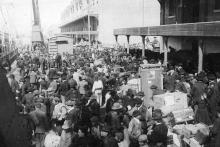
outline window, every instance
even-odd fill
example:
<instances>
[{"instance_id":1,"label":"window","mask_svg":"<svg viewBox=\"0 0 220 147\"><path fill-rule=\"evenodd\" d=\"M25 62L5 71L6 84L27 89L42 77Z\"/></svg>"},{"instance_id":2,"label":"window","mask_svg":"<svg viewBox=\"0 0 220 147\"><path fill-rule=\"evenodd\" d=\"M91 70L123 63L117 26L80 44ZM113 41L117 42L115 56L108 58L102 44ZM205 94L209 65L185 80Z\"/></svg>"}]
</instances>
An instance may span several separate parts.
<instances>
[{"instance_id":1,"label":"window","mask_svg":"<svg viewBox=\"0 0 220 147\"><path fill-rule=\"evenodd\" d=\"M169 16L174 16L175 14L175 0L171 0L167 1L169 2Z\"/></svg>"},{"instance_id":2,"label":"window","mask_svg":"<svg viewBox=\"0 0 220 147\"><path fill-rule=\"evenodd\" d=\"M215 10L220 10L220 0L215 0Z\"/></svg>"},{"instance_id":3,"label":"window","mask_svg":"<svg viewBox=\"0 0 220 147\"><path fill-rule=\"evenodd\" d=\"M56 41L56 44L68 44L68 41L64 40L62 41Z\"/></svg>"}]
</instances>

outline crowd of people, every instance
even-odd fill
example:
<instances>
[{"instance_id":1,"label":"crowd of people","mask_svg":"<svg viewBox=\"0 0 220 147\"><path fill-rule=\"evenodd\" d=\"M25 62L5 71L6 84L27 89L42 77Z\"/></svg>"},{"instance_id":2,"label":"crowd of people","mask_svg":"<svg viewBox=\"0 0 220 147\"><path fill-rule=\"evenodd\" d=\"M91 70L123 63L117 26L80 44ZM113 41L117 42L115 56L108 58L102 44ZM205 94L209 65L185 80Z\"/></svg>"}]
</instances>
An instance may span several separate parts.
<instances>
[{"instance_id":1,"label":"crowd of people","mask_svg":"<svg viewBox=\"0 0 220 147\"><path fill-rule=\"evenodd\" d=\"M168 131L168 127L163 120L163 115L161 109L154 109L153 105L144 103L145 94L141 91L130 88L127 83L131 79L140 78L138 70L141 64L146 62L145 59L138 59L129 55L121 55L116 56L116 53L108 51L79 51L75 52L72 56L68 55L62 56L58 54L54 56L45 55L38 52L29 52L21 53L17 61L17 68L20 72L19 82L12 72L9 76L9 83L14 94L18 106L20 106L20 113L29 116L30 120L29 126L32 143L38 147L136 147L164 147L168 145L168 141L167 137ZM151 87L154 95L170 92L179 91L188 94L188 103L194 109L195 115L195 122L210 125L215 124L211 129L211 135L215 143L215 147L219 147L220 113L220 98L220 73L210 74L201 71L198 75L186 73L180 64L166 67L163 72L164 86L163 91L153 84ZM113 69L116 64L122 67L130 74L121 74L114 71ZM151 64L158 63L154 59L150 61ZM95 62L99 59L103 59L99 63Z\"/></svg>"}]
</instances>

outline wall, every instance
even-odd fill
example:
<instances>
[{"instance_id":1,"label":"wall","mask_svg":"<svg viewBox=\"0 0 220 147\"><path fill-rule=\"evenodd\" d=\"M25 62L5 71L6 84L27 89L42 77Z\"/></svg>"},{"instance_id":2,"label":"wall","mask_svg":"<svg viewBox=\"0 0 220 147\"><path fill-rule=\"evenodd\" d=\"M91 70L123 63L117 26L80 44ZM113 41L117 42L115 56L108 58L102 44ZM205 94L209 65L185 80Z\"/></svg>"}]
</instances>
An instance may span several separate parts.
<instances>
[{"instance_id":1,"label":"wall","mask_svg":"<svg viewBox=\"0 0 220 147\"><path fill-rule=\"evenodd\" d=\"M139 27L145 26L160 25L160 6L158 0L100 0L99 17L99 33L100 31L99 40L104 44L114 44L115 42L115 38L113 34L113 30L117 28ZM141 37L137 36L138 37L132 36L130 40L130 41L134 43L141 42ZM119 43L123 45L126 41L126 37L121 35L118 39ZM143 1L144 1L144 25L143 22Z\"/></svg>"},{"instance_id":2,"label":"wall","mask_svg":"<svg viewBox=\"0 0 220 147\"><path fill-rule=\"evenodd\" d=\"M59 53L62 55L64 53L74 54L73 53L73 39L69 37L62 36L58 36L56 41L66 41L69 43L65 44L57 44L58 52Z\"/></svg>"},{"instance_id":3,"label":"wall","mask_svg":"<svg viewBox=\"0 0 220 147\"><path fill-rule=\"evenodd\" d=\"M220 53L220 38L218 39L208 39L204 40L204 51L206 54L209 53Z\"/></svg>"},{"instance_id":4,"label":"wall","mask_svg":"<svg viewBox=\"0 0 220 147\"><path fill-rule=\"evenodd\" d=\"M73 39L69 37L63 36L55 36L51 38L50 37L49 44L49 54L52 54L50 55L58 53L63 54L65 52L69 52L67 53L72 54L73 52ZM56 41L68 41L68 44L56 44Z\"/></svg>"},{"instance_id":5,"label":"wall","mask_svg":"<svg viewBox=\"0 0 220 147\"><path fill-rule=\"evenodd\" d=\"M53 55L57 53L57 46L56 41L56 37L52 37L54 38L50 38L49 43L48 41L49 45L48 43L49 53L51 55Z\"/></svg>"},{"instance_id":6,"label":"wall","mask_svg":"<svg viewBox=\"0 0 220 147\"><path fill-rule=\"evenodd\" d=\"M208 3L207 7L208 5L208 10L207 21L215 21L220 20L220 10L215 10L215 0L208 0Z\"/></svg>"},{"instance_id":7,"label":"wall","mask_svg":"<svg viewBox=\"0 0 220 147\"><path fill-rule=\"evenodd\" d=\"M220 20L220 10L215 10L215 0L174 0L176 6L175 15L173 16L169 16L169 0L164 0L162 3L163 6L161 8L161 24L167 24L184 23L203 22L212 21L216 21Z\"/></svg>"},{"instance_id":8,"label":"wall","mask_svg":"<svg viewBox=\"0 0 220 147\"><path fill-rule=\"evenodd\" d=\"M178 51L183 49L186 50L191 50L192 48L192 40L189 38L175 37L169 37L168 40L168 48L171 47Z\"/></svg>"}]
</instances>

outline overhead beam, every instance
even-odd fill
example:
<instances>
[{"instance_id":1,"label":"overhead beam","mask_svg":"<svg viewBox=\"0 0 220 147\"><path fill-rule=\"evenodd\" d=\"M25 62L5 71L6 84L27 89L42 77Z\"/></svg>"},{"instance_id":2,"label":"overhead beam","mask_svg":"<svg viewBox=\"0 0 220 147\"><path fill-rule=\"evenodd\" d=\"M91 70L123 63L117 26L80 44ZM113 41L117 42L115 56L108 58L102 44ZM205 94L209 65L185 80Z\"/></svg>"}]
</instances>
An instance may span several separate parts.
<instances>
[{"instance_id":1,"label":"overhead beam","mask_svg":"<svg viewBox=\"0 0 220 147\"><path fill-rule=\"evenodd\" d=\"M205 37L220 37L220 21L216 21L212 22L205 22L195 23L177 24L163 25L159 26L143 27L125 28L119 29L115 29L114 31L114 35L121 35L140 36L144 35L147 36L186 36Z\"/></svg>"}]
</instances>

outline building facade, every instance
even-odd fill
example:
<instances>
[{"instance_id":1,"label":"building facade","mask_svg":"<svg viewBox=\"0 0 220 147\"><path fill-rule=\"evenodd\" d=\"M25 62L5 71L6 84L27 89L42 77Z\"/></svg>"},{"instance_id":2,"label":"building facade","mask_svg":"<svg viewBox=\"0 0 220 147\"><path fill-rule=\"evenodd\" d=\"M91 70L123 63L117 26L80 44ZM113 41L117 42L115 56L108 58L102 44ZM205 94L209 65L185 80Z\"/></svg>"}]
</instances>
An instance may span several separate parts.
<instances>
[{"instance_id":1,"label":"building facade","mask_svg":"<svg viewBox=\"0 0 220 147\"><path fill-rule=\"evenodd\" d=\"M161 23L162 25L166 24L187 23L204 22L208 22L213 21L220 20L220 1L218 0L189 0L191 1L185 0L159 0L159 1L161 4Z\"/></svg>"},{"instance_id":2,"label":"building facade","mask_svg":"<svg viewBox=\"0 0 220 147\"><path fill-rule=\"evenodd\" d=\"M218 62L217 57L220 52L219 48L220 46L220 1L218 0L158 0L160 4L160 26L147 26L143 27L129 28L115 29L114 34L116 37L121 36L140 36L144 37L149 36L163 36L164 62L167 65L167 53L169 50L182 51L189 51L190 53L191 59L198 63L197 66L197 70L200 71L204 69L203 67L205 66L209 68L209 70L214 71L219 69L220 65ZM144 51L143 54L144 57Z\"/></svg>"},{"instance_id":3,"label":"building facade","mask_svg":"<svg viewBox=\"0 0 220 147\"><path fill-rule=\"evenodd\" d=\"M13 58L16 53L16 35L13 28L8 15L7 10L7 6L1 6L1 3L0 6L0 39L0 63L3 60Z\"/></svg>"},{"instance_id":4,"label":"building facade","mask_svg":"<svg viewBox=\"0 0 220 147\"><path fill-rule=\"evenodd\" d=\"M61 33L64 34L71 35L74 39L75 43L79 41L83 38L87 40L90 33L91 41L95 40L107 45L115 44L115 39L113 35L113 29L120 27L133 27L137 26L140 27L146 25L152 26L153 25L160 25L160 6L157 1L135 0L77 0L73 0L70 5L66 8L61 17L62 22L61 27ZM124 44L126 41L126 37L120 39ZM134 41L136 39L132 38Z\"/></svg>"}]
</instances>

